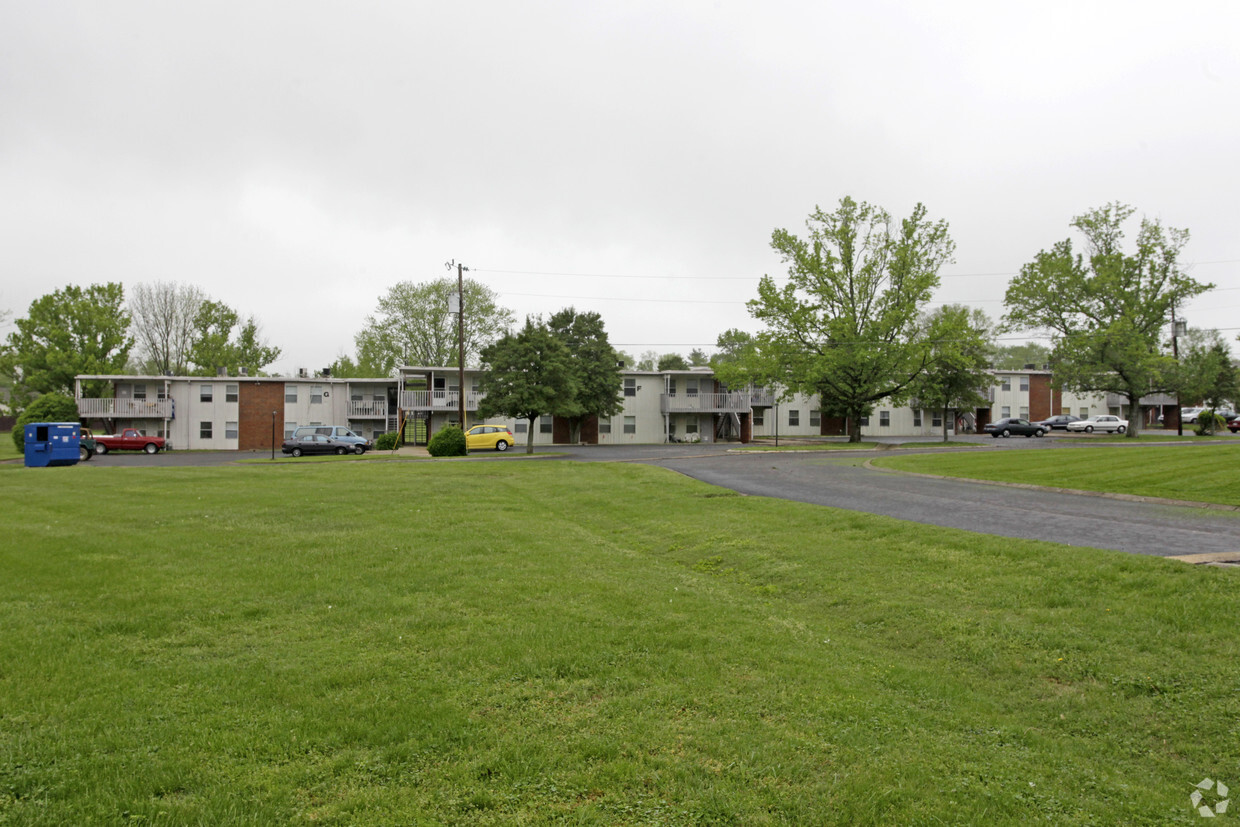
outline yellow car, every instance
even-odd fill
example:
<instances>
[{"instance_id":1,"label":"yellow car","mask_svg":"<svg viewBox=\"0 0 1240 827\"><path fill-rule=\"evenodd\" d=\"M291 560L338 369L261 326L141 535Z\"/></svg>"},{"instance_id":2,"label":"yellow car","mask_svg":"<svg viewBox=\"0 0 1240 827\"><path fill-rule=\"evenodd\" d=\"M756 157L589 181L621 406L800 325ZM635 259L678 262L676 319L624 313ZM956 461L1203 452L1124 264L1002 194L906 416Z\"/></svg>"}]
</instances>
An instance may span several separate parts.
<instances>
[{"instance_id":1,"label":"yellow car","mask_svg":"<svg viewBox=\"0 0 1240 827\"><path fill-rule=\"evenodd\" d=\"M507 450L513 443L513 434L506 426L486 425L476 425L469 428L466 432L467 450L477 450L492 449L502 452Z\"/></svg>"}]
</instances>

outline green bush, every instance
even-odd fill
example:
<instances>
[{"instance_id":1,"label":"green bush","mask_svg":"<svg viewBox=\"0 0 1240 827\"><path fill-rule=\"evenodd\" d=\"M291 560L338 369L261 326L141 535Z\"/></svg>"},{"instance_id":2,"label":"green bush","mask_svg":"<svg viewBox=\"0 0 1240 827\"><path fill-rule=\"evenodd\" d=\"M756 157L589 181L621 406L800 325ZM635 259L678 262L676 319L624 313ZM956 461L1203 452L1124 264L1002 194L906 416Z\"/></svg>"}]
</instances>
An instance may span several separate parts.
<instances>
[{"instance_id":1,"label":"green bush","mask_svg":"<svg viewBox=\"0 0 1240 827\"><path fill-rule=\"evenodd\" d=\"M466 441L463 431L457 426L445 426L433 435L428 444L428 452L432 457L451 456L466 456Z\"/></svg>"},{"instance_id":2,"label":"green bush","mask_svg":"<svg viewBox=\"0 0 1240 827\"><path fill-rule=\"evenodd\" d=\"M1227 423L1225 418L1211 410L1206 409L1200 412L1196 420L1195 433L1200 436L1212 435L1217 430L1221 430L1226 428Z\"/></svg>"},{"instance_id":3,"label":"green bush","mask_svg":"<svg viewBox=\"0 0 1240 827\"><path fill-rule=\"evenodd\" d=\"M14 443L19 453L24 453L24 425L33 422L80 422L76 403L73 398L61 393L48 393L37 398L17 417L15 426L11 434Z\"/></svg>"},{"instance_id":4,"label":"green bush","mask_svg":"<svg viewBox=\"0 0 1240 827\"><path fill-rule=\"evenodd\" d=\"M399 436L398 432L388 432L381 435L375 439L375 450L384 451L390 451L396 448Z\"/></svg>"}]
</instances>

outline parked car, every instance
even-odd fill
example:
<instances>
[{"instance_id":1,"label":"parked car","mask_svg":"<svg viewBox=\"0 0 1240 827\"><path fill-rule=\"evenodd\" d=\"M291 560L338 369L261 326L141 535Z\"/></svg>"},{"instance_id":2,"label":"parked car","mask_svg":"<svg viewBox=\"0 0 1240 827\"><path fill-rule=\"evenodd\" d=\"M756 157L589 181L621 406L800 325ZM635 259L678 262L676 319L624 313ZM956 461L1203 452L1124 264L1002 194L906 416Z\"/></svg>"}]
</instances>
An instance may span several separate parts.
<instances>
[{"instance_id":1,"label":"parked car","mask_svg":"<svg viewBox=\"0 0 1240 827\"><path fill-rule=\"evenodd\" d=\"M361 453L374 447L372 441L358 435L347 427L323 425L317 426L299 426L293 433L293 438L314 434L331 437L351 445L362 445L364 450L355 453Z\"/></svg>"},{"instance_id":2,"label":"parked car","mask_svg":"<svg viewBox=\"0 0 1240 827\"><path fill-rule=\"evenodd\" d=\"M1015 435L1029 437L1042 437L1049 430L1041 424L1032 423L1027 420L1016 418L1005 418L984 426L983 433L989 433L993 438L1008 437Z\"/></svg>"},{"instance_id":3,"label":"parked car","mask_svg":"<svg viewBox=\"0 0 1240 827\"><path fill-rule=\"evenodd\" d=\"M1126 432L1128 425L1128 421L1113 415L1095 415L1083 420L1078 421L1067 424L1067 430L1071 432L1080 432L1093 433L1094 431L1111 432L1122 434Z\"/></svg>"},{"instance_id":4,"label":"parked car","mask_svg":"<svg viewBox=\"0 0 1240 827\"><path fill-rule=\"evenodd\" d=\"M1079 420L1079 417L1067 414L1053 416L1033 424L1039 425L1047 429L1048 431L1058 429L1062 430L1066 429L1069 423Z\"/></svg>"},{"instance_id":5,"label":"parked car","mask_svg":"<svg viewBox=\"0 0 1240 827\"><path fill-rule=\"evenodd\" d=\"M93 457L97 450L97 445L91 430L83 426L80 430L80 441L79 445L80 461L88 461Z\"/></svg>"},{"instance_id":6,"label":"parked car","mask_svg":"<svg viewBox=\"0 0 1240 827\"><path fill-rule=\"evenodd\" d=\"M1240 432L1240 415L1236 416L1228 421L1227 426L1228 430L1232 433Z\"/></svg>"},{"instance_id":7,"label":"parked car","mask_svg":"<svg viewBox=\"0 0 1240 827\"><path fill-rule=\"evenodd\" d=\"M467 450L483 450L492 449L502 452L507 450L513 443L513 434L506 426L486 425L476 425L469 428L466 432Z\"/></svg>"},{"instance_id":8,"label":"parked car","mask_svg":"<svg viewBox=\"0 0 1240 827\"><path fill-rule=\"evenodd\" d=\"M1195 424L1197 417L1204 408L1200 407L1187 407L1180 410L1180 421L1182 425L1190 425ZM1160 415L1157 422L1164 423L1164 415Z\"/></svg>"},{"instance_id":9,"label":"parked car","mask_svg":"<svg viewBox=\"0 0 1240 827\"><path fill-rule=\"evenodd\" d=\"M164 438L144 435L138 428L125 428L119 435L95 435L95 452L101 456L111 451L128 450L139 450L149 454L154 454L166 447L166 442Z\"/></svg>"},{"instance_id":10,"label":"parked car","mask_svg":"<svg viewBox=\"0 0 1240 827\"><path fill-rule=\"evenodd\" d=\"M343 455L348 453L361 454L365 453L366 446L358 443L344 441L339 438L317 434L305 434L301 436L295 436L284 441L281 449L283 453L298 457L304 454L334 454Z\"/></svg>"}]
</instances>

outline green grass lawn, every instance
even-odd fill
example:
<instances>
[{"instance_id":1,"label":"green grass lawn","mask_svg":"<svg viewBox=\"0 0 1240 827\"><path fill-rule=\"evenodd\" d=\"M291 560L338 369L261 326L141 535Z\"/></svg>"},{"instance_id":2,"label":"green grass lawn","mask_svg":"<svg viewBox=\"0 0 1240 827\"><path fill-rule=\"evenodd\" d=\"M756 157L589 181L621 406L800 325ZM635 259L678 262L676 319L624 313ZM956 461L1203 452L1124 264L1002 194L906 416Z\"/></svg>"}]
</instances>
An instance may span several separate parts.
<instances>
[{"instance_id":1,"label":"green grass lawn","mask_svg":"<svg viewBox=\"0 0 1240 827\"><path fill-rule=\"evenodd\" d=\"M1240 613L1240 573L1137 556L988 537L802 504L736 496L661 469L629 464L352 462L195 469L0 468L6 504L0 531L0 824L794 824L1197 823L1188 796L1204 776L1240 785L1239 665L1232 619Z\"/></svg>"},{"instance_id":2,"label":"green grass lawn","mask_svg":"<svg viewBox=\"0 0 1240 827\"><path fill-rule=\"evenodd\" d=\"M873 462L876 466L931 474L1022 483L1234 505L1240 505L1240 444L1213 443L1200 445L1078 447L1050 450L985 452L967 455L948 453L884 457Z\"/></svg>"}]
</instances>

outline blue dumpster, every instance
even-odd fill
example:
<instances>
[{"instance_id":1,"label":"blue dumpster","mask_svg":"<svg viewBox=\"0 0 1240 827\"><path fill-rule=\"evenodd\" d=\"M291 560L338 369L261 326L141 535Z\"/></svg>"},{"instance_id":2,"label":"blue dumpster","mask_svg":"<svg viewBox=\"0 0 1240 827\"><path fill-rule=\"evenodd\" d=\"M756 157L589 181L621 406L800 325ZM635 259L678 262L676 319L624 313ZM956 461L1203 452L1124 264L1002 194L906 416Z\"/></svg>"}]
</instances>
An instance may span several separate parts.
<instances>
[{"instance_id":1,"label":"blue dumpster","mask_svg":"<svg viewBox=\"0 0 1240 827\"><path fill-rule=\"evenodd\" d=\"M28 423L24 427L25 467L41 467L75 465L80 459L80 425L76 423Z\"/></svg>"}]
</instances>

